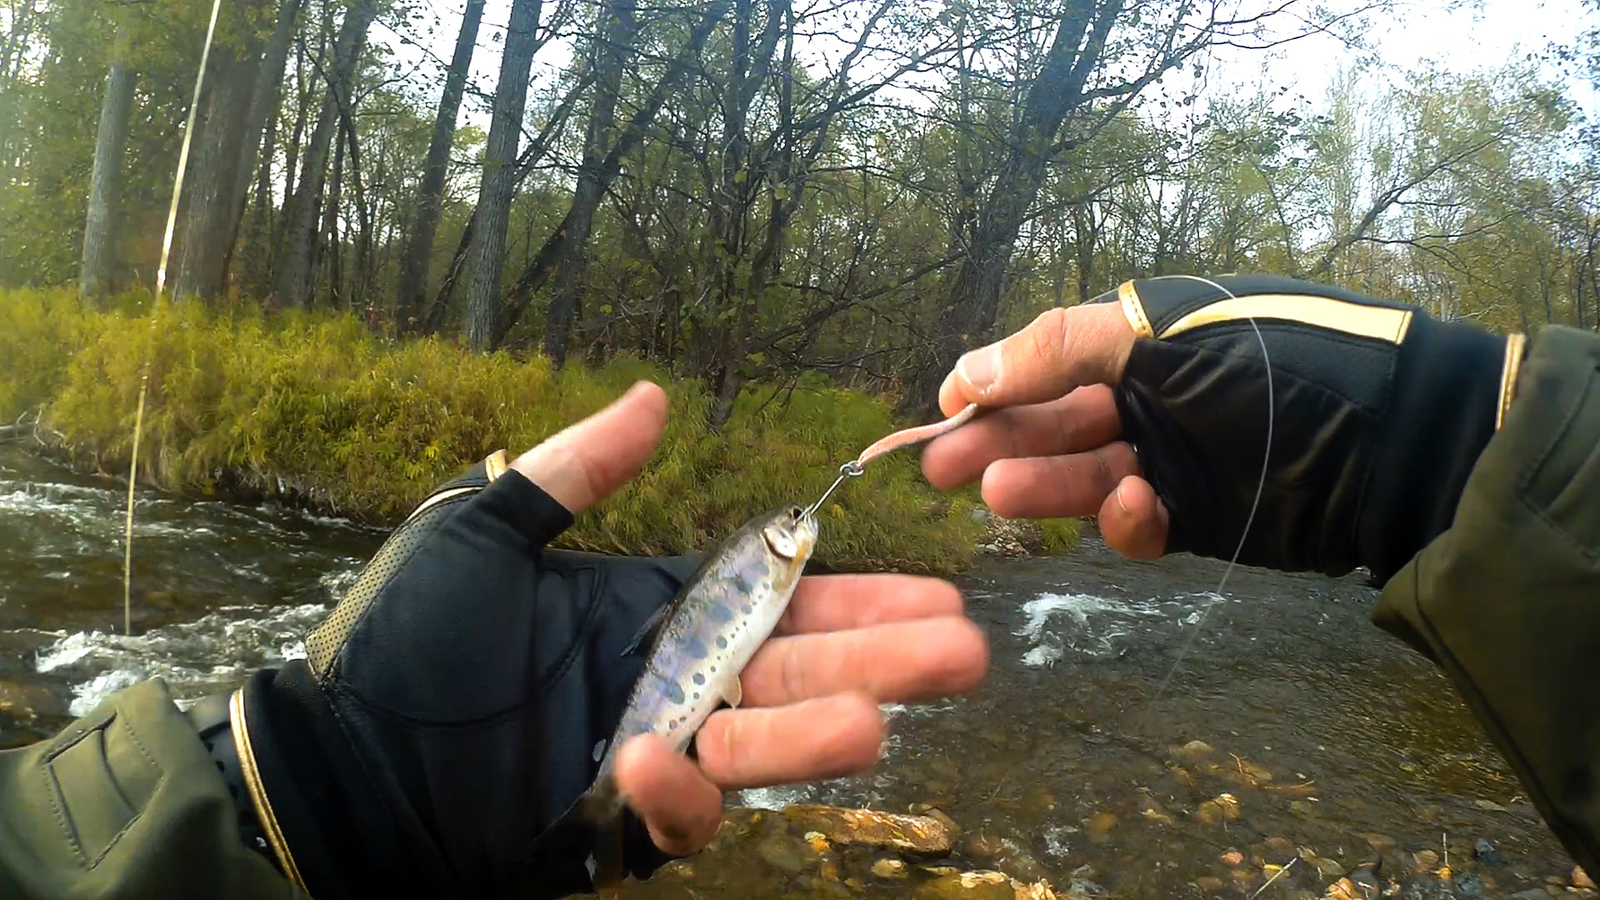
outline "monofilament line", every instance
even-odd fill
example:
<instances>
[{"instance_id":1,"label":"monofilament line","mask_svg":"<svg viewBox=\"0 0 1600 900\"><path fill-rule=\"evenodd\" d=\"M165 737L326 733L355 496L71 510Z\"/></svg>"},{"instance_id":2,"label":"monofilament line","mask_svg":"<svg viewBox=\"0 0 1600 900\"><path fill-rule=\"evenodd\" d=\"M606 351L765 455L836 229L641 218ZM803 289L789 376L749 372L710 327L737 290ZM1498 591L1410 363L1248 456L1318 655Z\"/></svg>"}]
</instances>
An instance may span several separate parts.
<instances>
[{"instance_id":1,"label":"monofilament line","mask_svg":"<svg viewBox=\"0 0 1600 900\"><path fill-rule=\"evenodd\" d=\"M206 68L220 12L221 0L214 0L181 147L165 231L151 312L151 331L153 337L165 283L176 220ZM127 509L125 527L124 592L124 631L131 636L131 548L133 536L133 513L138 460L150 367L150 347L147 346L141 377L129 471Z\"/></svg>"},{"instance_id":2,"label":"monofilament line","mask_svg":"<svg viewBox=\"0 0 1600 900\"><path fill-rule=\"evenodd\" d=\"M1267 378L1267 434L1262 466L1255 497L1235 551L1226 568L1210 602L1203 609L1194 629L1181 648L1173 666L1151 698L1151 703L1163 694L1197 639L1211 608L1222 599L1222 591L1242 552L1263 494L1265 482L1268 474L1273 436L1275 403L1270 358L1266 344L1254 317L1247 316L1261 349ZM1214 287L1231 299L1239 299L1230 291L1213 280L1191 275L1175 275L1162 277L1194 280Z\"/></svg>"}]
</instances>

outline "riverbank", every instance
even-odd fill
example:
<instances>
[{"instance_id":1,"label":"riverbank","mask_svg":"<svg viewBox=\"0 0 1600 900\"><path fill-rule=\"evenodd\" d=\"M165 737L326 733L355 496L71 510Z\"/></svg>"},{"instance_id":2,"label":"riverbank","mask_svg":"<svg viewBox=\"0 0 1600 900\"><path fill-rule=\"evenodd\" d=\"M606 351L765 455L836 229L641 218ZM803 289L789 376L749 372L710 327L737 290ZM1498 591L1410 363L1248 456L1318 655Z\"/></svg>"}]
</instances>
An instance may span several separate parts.
<instances>
[{"instance_id":1,"label":"riverbank","mask_svg":"<svg viewBox=\"0 0 1600 900\"><path fill-rule=\"evenodd\" d=\"M81 471L124 477L129 464L141 380L148 366L149 379L140 450L139 482L190 496L279 502L372 525L393 525L433 487L499 447L516 453L604 406L640 378L665 386L673 407L666 437L646 471L600 508L582 517L559 541L564 547L618 553L673 553L703 549L758 511L820 495L844 460L897 426L889 399L836 388L815 377L791 386L753 385L744 392L729 423L715 435L704 427L712 398L704 387L639 359L621 358L596 367L573 364L556 371L539 355L477 354L433 338L397 343L375 338L354 316L294 311L265 318L251 306L212 312L193 304L164 305L153 313L141 297L124 297L105 313L83 309L70 291L0 291L0 422L34 412L49 452ZM945 495L924 482L912 452L877 462L869 476L850 483L825 510L831 532L818 561L838 570L867 569L949 574L967 569L994 531L974 490ZM1039 552L1061 552L1074 543L1075 522L1030 524L1020 530Z\"/></svg>"}]
</instances>

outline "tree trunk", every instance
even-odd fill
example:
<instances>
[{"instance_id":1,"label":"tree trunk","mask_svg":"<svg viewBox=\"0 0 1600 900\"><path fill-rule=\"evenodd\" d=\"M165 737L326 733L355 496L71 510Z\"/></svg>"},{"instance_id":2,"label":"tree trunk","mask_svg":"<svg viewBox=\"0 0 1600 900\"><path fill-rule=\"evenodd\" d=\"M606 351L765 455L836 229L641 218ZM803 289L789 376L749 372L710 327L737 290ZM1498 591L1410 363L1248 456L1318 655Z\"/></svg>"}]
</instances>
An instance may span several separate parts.
<instances>
[{"instance_id":1,"label":"tree trunk","mask_svg":"<svg viewBox=\"0 0 1600 900\"><path fill-rule=\"evenodd\" d=\"M604 163L611 143L626 56L631 52L636 31L635 0L610 0L602 6L593 49L598 79L586 129L583 157L558 266L556 287L550 303L544 336L545 355L558 367L565 364L572 324L580 313L581 278L594 217L605 191Z\"/></svg>"},{"instance_id":2,"label":"tree trunk","mask_svg":"<svg viewBox=\"0 0 1600 900\"><path fill-rule=\"evenodd\" d=\"M345 14L335 43L333 64L316 127L304 152L299 183L285 210L285 238L275 286L278 302L286 306L308 307L311 298L319 203L326 183L328 152L337 128L339 107L349 93L357 63L364 46L368 27L376 12L376 0L358 0Z\"/></svg>"},{"instance_id":3,"label":"tree trunk","mask_svg":"<svg viewBox=\"0 0 1600 900\"><path fill-rule=\"evenodd\" d=\"M204 125L195 142L197 153L189 175L189 195L174 286L175 299L193 296L209 302L223 293L227 258L234 231L232 217L235 207L235 194L242 190L238 168L245 151L245 137L252 93L259 67L257 42L246 40L244 47L236 50L226 42L218 47Z\"/></svg>"},{"instance_id":4,"label":"tree trunk","mask_svg":"<svg viewBox=\"0 0 1600 900\"><path fill-rule=\"evenodd\" d=\"M327 260L327 297L331 306L336 309L345 306L341 280L341 241L338 224L341 201L341 189L344 175L345 143L337 139L331 173L328 182L328 200L323 206L323 221L319 231L321 238L313 248L313 283L323 260Z\"/></svg>"},{"instance_id":5,"label":"tree trunk","mask_svg":"<svg viewBox=\"0 0 1600 900\"><path fill-rule=\"evenodd\" d=\"M450 156L460 107L486 0L468 0L431 135L428 153L425 161L414 224L401 255L394 327L403 335L413 333L425 299L431 253L442 214L442 203Z\"/></svg>"},{"instance_id":6,"label":"tree trunk","mask_svg":"<svg viewBox=\"0 0 1600 900\"><path fill-rule=\"evenodd\" d=\"M268 41L255 78L248 111L245 118L243 140L227 217L229 232L227 243L228 250L223 269L225 279L238 249L241 232L251 246L258 246L264 232L265 207L270 207L270 165L276 142L276 124L281 102L281 89L290 49L293 44L300 10L305 0L281 0L273 33ZM252 178L256 178L255 211L249 229L242 228L244 212ZM255 279L249 279L248 287L255 288Z\"/></svg>"},{"instance_id":7,"label":"tree trunk","mask_svg":"<svg viewBox=\"0 0 1600 900\"><path fill-rule=\"evenodd\" d=\"M273 292L277 272L281 267L281 254L285 245L287 219L297 180L299 158L304 139L309 110L311 92L307 85L305 44L303 39L296 41L296 100L295 121L286 150L283 192L284 204L274 224L268 248L264 254L262 272L264 276L259 286L271 300L271 306L279 305Z\"/></svg>"},{"instance_id":8,"label":"tree trunk","mask_svg":"<svg viewBox=\"0 0 1600 900\"><path fill-rule=\"evenodd\" d=\"M96 147L91 179L83 244L80 280L80 299L101 305L110 287L115 267L115 221L122 178L122 163L127 140L134 88L134 74L124 61L113 61L108 74L96 138ZM123 38L119 34L118 45L122 46Z\"/></svg>"},{"instance_id":9,"label":"tree trunk","mask_svg":"<svg viewBox=\"0 0 1600 900\"><path fill-rule=\"evenodd\" d=\"M678 82L690 69L714 28L727 14L732 0L717 0L695 26L683 52L673 59L664 75L626 125L600 167L600 186L602 192L610 186L620 170L622 159L637 146ZM534 293L543 287L554 270L563 252L568 233L567 227L574 210L569 210L568 214L552 232L513 284L494 327L490 345L498 345L524 312Z\"/></svg>"},{"instance_id":10,"label":"tree trunk","mask_svg":"<svg viewBox=\"0 0 1600 900\"><path fill-rule=\"evenodd\" d=\"M968 248L957 274L947 287L933 344L913 375L900 402L901 411L931 418L938 414L937 393L942 380L968 346L986 340L996 321L1005 275L1017 235L1039 191L1060 132L1069 115L1085 101L1083 90L1089 75L1098 68L1107 35L1121 13L1123 0L1110 0L1097 8L1094 0L1077 0L1062 11L1054 38L1038 76L1030 83L1022 108L1009 131L1010 154L990 186L981 211L964 237Z\"/></svg>"},{"instance_id":11,"label":"tree trunk","mask_svg":"<svg viewBox=\"0 0 1600 900\"><path fill-rule=\"evenodd\" d=\"M468 346L476 350L494 349L500 310L500 280L503 268L510 209L517 178L516 161L532 60L540 44L538 29L542 6L541 0L513 0L488 134L474 236L467 260L473 271L469 283L464 334Z\"/></svg>"}]
</instances>

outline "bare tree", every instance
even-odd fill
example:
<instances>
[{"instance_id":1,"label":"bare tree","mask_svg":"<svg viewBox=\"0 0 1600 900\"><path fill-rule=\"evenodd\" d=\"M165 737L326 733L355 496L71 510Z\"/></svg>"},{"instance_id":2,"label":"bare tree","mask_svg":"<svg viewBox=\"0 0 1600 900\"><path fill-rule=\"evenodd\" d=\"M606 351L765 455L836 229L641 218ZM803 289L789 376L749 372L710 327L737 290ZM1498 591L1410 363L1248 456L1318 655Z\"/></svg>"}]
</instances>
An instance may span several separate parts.
<instances>
[{"instance_id":1,"label":"bare tree","mask_svg":"<svg viewBox=\"0 0 1600 900\"><path fill-rule=\"evenodd\" d=\"M464 334L468 345L476 349L491 349L496 342L494 337L511 204L517 179L515 163L521 132L532 60L543 41L539 25L543 0L513 0L494 100L475 221L475 230L467 256L471 269Z\"/></svg>"},{"instance_id":2,"label":"bare tree","mask_svg":"<svg viewBox=\"0 0 1600 900\"><path fill-rule=\"evenodd\" d=\"M327 86L318 120L302 159L299 182L284 211L284 243L276 277L275 292L280 303L287 306L310 306L320 205L326 180L328 153L337 128L340 103L346 103L358 61L365 44L368 28L376 12L377 0L357 0L346 12L335 41L332 63L326 74Z\"/></svg>"},{"instance_id":3,"label":"bare tree","mask_svg":"<svg viewBox=\"0 0 1600 900\"><path fill-rule=\"evenodd\" d=\"M86 302L102 303L111 283L115 262L115 220L135 84L134 73L125 61L127 33L119 29L111 65L108 72L96 137L96 144L83 243L80 282L80 298Z\"/></svg>"},{"instance_id":4,"label":"bare tree","mask_svg":"<svg viewBox=\"0 0 1600 900\"><path fill-rule=\"evenodd\" d=\"M396 326L401 334L412 333L426 294L429 263L442 212L442 204L457 121L486 0L468 0L431 133L428 153L423 169L414 222L401 255L395 315Z\"/></svg>"}]
</instances>

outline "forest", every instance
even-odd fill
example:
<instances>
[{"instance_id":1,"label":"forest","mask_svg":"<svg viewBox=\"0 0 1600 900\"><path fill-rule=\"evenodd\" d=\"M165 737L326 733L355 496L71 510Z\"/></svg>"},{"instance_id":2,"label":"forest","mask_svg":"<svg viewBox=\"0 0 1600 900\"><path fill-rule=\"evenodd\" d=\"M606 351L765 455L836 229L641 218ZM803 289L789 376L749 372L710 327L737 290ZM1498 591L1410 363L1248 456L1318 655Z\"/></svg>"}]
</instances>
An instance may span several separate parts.
<instances>
[{"instance_id":1,"label":"forest","mask_svg":"<svg viewBox=\"0 0 1600 900\"><path fill-rule=\"evenodd\" d=\"M796 389L865 393L903 419L929 416L935 389L956 357L1055 306L1085 301L1133 276L1259 271L1336 283L1504 331L1556 323L1600 329L1600 153L1568 82L1592 83L1593 34L1464 73L1420 65L1396 74L1363 53L1364 37L1394 24L1386 0L938 0L272 0L221 0L214 23L210 0L0 0L0 290L69 293L88 315L141 308L160 277L175 309L352 319L377 346L435 345L538 362L553 372L638 363L696 390L704 433L726 429L742 405ZM1259 79L1246 91L1219 71L1312 39L1342 43L1348 63L1316 97ZM126 389L102 432L126 431L134 406ZM13 385L12 416L29 406ZM36 384L32 401L61 388Z\"/></svg>"}]
</instances>

